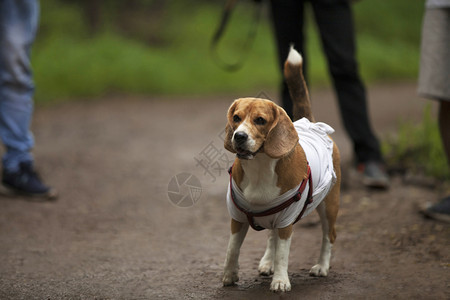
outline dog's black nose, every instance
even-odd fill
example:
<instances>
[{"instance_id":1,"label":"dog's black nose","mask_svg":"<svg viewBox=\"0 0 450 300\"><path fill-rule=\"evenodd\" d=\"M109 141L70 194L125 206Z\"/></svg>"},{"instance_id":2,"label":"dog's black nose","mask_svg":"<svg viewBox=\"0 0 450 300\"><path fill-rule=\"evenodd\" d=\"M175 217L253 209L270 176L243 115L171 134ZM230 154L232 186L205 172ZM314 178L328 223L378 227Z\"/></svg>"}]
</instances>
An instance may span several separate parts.
<instances>
[{"instance_id":1,"label":"dog's black nose","mask_svg":"<svg viewBox=\"0 0 450 300\"><path fill-rule=\"evenodd\" d=\"M247 141L248 137L247 133L243 132L244 131L239 131L234 134L234 141L235 139L236 143L241 144Z\"/></svg>"}]
</instances>

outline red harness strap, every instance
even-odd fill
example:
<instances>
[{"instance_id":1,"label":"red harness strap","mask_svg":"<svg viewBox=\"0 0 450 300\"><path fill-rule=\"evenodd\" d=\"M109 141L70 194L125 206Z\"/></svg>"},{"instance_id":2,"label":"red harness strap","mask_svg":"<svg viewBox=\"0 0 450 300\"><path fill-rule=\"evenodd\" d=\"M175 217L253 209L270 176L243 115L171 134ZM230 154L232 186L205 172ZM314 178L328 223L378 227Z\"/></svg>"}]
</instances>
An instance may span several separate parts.
<instances>
[{"instance_id":1,"label":"red harness strap","mask_svg":"<svg viewBox=\"0 0 450 300\"><path fill-rule=\"evenodd\" d=\"M254 217L263 217L278 213L291 205L291 204L300 200L303 192L305 191L307 180L309 183L308 195L302 210L297 217L293 224L299 221L303 215L307 207L313 201L312 194L312 181L311 170L308 164L307 174L307 178L303 180L297 192L294 196L277 206L262 212L256 213L249 211L242 207L238 205L235 200L235 196L232 187L232 167L229 168L230 180L230 191L232 201L237 208L246 215L248 221L251 227L255 230L260 231L266 229L254 223Z\"/></svg>"}]
</instances>

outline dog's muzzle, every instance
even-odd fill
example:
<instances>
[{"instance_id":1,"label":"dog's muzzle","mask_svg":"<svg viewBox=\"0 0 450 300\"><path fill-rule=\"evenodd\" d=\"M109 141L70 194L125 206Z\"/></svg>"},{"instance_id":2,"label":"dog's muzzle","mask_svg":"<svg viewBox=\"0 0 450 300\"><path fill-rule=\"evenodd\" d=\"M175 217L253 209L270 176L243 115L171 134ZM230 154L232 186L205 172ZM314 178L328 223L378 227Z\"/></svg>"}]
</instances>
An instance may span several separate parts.
<instances>
[{"instance_id":1,"label":"dog's muzzle","mask_svg":"<svg viewBox=\"0 0 450 300\"><path fill-rule=\"evenodd\" d=\"M237 155L238 159L247 159L245 160L253 159L256 154L259 150L255 152L249 151L247 148L247 143L249 138L248 134L243 131L238 131L234 133L234 138L233 136L234 141L234 145Z\"/></svg>"}]
</instances>

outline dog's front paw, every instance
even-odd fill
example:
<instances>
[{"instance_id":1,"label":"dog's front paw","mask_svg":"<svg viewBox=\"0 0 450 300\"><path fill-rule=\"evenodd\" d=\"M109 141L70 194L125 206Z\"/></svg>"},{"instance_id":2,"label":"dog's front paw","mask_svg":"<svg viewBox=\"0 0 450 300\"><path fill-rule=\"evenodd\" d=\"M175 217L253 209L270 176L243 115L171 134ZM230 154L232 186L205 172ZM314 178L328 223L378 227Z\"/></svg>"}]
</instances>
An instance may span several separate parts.
<instances>
[{"instance_id":1,"label":"dog's front paw","mask_svg":"<svg viewBox=\"0 0 450 300\"><path fill-rule=\"evenodd\" d=\"M260 275L263 276L268 276L272 274L273 274L274 270L273 262L268 260L267 261L262 259L259 265L258 270Z\"/></svg>"},{"instance_id":2,"label":"dog's front paw","mask_svg":"<svg viewBox=\"0 0 450 300\"><path fill-rule=\"evenodd\" d=\"M276 276L275 275L271 283L270 290L273 292L286 292L291 290L291 285L288 276L286 276L288 275L280 277Z\"/></svg>"},{"instance_id":3,"label":"dog's front paw","mask_svg":"<svg viewBox=\"0 0 450 300\"><path fill-rule=\"evenodd\" d=\"M309 273L312 276L322 277L326 277L328 274L329 268L330 267L319 264L316 264L316 265L312 267Z\"/></svg>"},{"instance_id":4,"label":"dog's front paw","mask_svg":"<svg viewBox=\"0 0 450 300\"><path fill-rule=\"evenodd\" d=\"M239 281L238 271L224 271L223 280L222 278L223 286L227 286L234 285L235 283Z\"/></svg>"}]
</instances>

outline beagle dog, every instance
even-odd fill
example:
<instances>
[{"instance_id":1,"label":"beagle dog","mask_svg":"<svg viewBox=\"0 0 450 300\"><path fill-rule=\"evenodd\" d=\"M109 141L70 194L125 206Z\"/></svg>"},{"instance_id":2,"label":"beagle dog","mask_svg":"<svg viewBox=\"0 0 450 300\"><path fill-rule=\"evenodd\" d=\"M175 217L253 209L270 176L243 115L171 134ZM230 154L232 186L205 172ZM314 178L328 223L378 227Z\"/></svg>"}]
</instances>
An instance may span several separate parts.
<instances>
[{"instance_id":1,"label":"beagle dog","mask_svg":"<svg viewBox=\"0 0 450 300\"><path fill-rule=\"evenodd\" d=\"M288 275L288 259L293 229L293 224L313 210L317 210L321 221L323 238L318 263L311 268L310 276L328 276L332 246L336 238L335 223L338 211L340 196L340 158L338 148L328 136L334 130L325 123L315 123L311 110L308 92L302 71L302 57L292 46L285 64L284 73L293 101L294 115L296 122L292 122L284 110L269 100L254 98L242 98L234 101L228 111L224 147L237 156L230 171L230 181L227 198L227 205L231 218L231 232L224 267L223 286L234 285L238 280L238 260L241 246L250 225L255 230L270 229L267 246L258 268L259 274L266 276L273 274L270 290L283 292L292 290Z\"/></svg>"}]
</instances>

